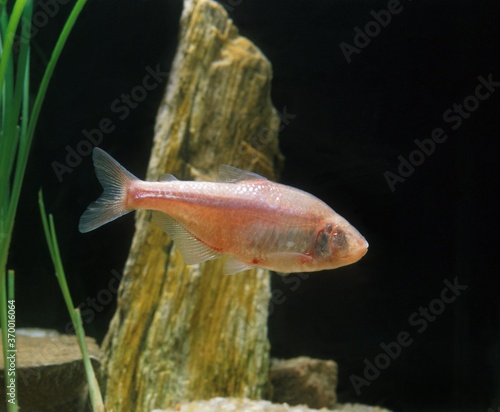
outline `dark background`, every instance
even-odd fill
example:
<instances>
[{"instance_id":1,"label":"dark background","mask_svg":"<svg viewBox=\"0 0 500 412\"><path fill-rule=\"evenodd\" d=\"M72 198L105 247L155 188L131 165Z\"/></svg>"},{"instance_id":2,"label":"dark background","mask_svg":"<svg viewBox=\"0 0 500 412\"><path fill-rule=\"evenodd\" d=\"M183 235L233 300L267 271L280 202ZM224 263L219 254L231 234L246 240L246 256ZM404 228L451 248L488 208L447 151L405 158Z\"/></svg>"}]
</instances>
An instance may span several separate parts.
<instances>
[{"instance_id":1,"label":"dark background","mask_svg":"<svg viewBox=\"0 0 500 412\"><path fill-rule=\"evenodd\" d=\"M272 98L276 108L292 115L279 136L286 161L281 181L316 194L357 227L370 243L369 252L358 264L332 271L272 280L276 297L270 311L269 332L273 355L282 358L304 355L337 360L340 372L339 401L377 404L396 410L496 410L500 405L500 316L498 267L492 264L499 245L496 232L498 181L493 173L499 157L492 144L499 137L500 87L453 130L443 113L475 93L479 75L500 82L498 12L486 1L437 2L404 0L385 28L347 61L339 45L344 42L354 45L355 27L363 28L389 3L377 1L300 1L224 0L225 5L242 34L254 41L271 61L274 72ZM53 162L64 163L68 145L73 148L84 138L82 131L96 129L104 116L112 119L116 128L99 144L139 177L145 176L157 108L166 84L161 84L122 121L111 108L112 102L142 82L148 66L168 71L175 49L181 5L179 1L89 0L68 42L51 83L36 135L18 213L9 265L17 274L17 326L37 326L65 331L69 320L48 256L37 209L37 190L43 187L47 209L54 214L70 289L75 302L83 305L86 332L101 341L115 307L106 290L115 270L121 274L133 233L133 216L128 216L83 236L77 229L79 216L101 191L88 155L59 180L53 170ZM33 37L35 79L40 78L70 6L62 4ZM429 139L434 128L442 128L448 137L391 191L383 173L398 173L399 163L417 149L415 139ZM367 380L364 370L402 331L407 331L412 340L376 379L356 391L351 381L354 375ZM452 283L468 286L454 301L439 306L446 279ZM419 311L430 307L443 312L427 321Z\"/></svg>"}]
</instances>

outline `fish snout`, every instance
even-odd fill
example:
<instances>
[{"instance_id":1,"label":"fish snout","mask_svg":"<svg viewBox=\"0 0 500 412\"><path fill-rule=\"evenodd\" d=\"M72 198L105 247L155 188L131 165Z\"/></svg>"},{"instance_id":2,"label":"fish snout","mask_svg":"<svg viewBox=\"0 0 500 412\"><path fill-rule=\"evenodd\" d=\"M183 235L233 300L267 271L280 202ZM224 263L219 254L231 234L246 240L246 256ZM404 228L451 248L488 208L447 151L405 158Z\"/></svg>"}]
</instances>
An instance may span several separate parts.
<instances>
[{"instance_id":1,"label":"fish snout","mask_svg":"<svg viewBox=\"0 0 500 412\"><path fill-rule=\"evenodd\" d=\"M368 250L369 244L366 240L362 235L358 235L360 236L356 239L355 244L352 248L353 250L353 255L354 261L356 261L360 259L366 254Z\"/></svg>"},{"instance_id":2,"label":"fish snout","mask_svg":"<svg viewBox=\"0 0 500 412\"><path fill-rule=\"evenodd\" d=\"M350 227L339 228L332 233L331 241L332 253L344 266L356 262L364 256L367 252L369 245L365 238L353 227L349 225Z\"/></svg>"}]
</instances>

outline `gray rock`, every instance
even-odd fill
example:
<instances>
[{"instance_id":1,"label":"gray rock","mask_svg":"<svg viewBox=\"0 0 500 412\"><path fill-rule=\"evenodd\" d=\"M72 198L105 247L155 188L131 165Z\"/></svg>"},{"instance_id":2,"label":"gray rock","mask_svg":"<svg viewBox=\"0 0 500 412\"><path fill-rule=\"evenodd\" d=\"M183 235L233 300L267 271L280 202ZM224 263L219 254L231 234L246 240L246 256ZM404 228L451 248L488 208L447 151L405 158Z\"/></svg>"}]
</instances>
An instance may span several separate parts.
<instances>
[{"instance_id":1,"label":"gray rock","mask_svg":"<svg viewBox=\"0 0 500 412\"><path fill-rule=\"evenodd\" d=\"M204 401L196 401L179 405L175 409L161 410L156 409L152 412L213 412L254 412L298 412L317 411L314 409L310 409L305 406L295 407L291 407L285 404L284 405L274 404L268 401L258 400L251 400L244 398L223 398L219 397Z\"/></svg>"},{"instance_id":2,"label":"gray rock","mask_svg":"<svg viewBox=\"0 0 500 412\"><path fill-rule=\"evenodd\" d=\"M270 373L270 378L273 388L273 392L272 401L276 403L287 403L291 405L296 405L305 404L312 408L328 408L332 409L336 406L337 364L331 360L323 360L306 357L299 357L286 360L273 362Z\"/></svg>"},{"instance_id":3,"label":"gray rock","mask_svg":"<svg viewBox=\"0 0 500 412\"><path fill-rule=\"evenodd\" d=\"M177 405L174 409L161 410L156 409L151 412L309 412L320 411L317 409L311 409L306 406L290 406L287 404L275 404L268 401L258 400L251 400L244 398L223 398L219 397L208 400L191 402ZM373 407L357 404L347 404L330 411L332 412L391 412L386 409L377 407ZM321 409L321 411L329 411L326 409Z\"/></svg>"},{"instance_id":4,"label":"gray rock","mask_svg":"<svg viewBox=\"0 0 500 412\"><path fill-rule=\"evenodd\" d=\"M36 329L18 329L16 335L17 350L16 354L17 378L17 400L20 409L31 412L84 411L87 403L87 383L81 353L75 336L58 335L56 331ZM86 338L86 344L94 369L97 375L101 362L101 352L94 339ZM4 387L3 376L3 357L0 357L0 383L2 388ZM0 412L5 405L5 391L0 389Z\"/></svg>"}]
</instances>

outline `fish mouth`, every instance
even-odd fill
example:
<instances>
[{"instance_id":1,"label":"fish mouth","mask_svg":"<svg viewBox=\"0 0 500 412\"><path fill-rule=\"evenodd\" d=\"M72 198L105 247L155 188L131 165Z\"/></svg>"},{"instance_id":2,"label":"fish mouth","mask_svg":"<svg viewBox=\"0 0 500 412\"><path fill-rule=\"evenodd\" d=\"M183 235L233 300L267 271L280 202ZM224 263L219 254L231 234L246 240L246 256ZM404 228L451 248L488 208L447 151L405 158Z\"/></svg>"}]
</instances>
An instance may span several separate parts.
<instances>
[{"instance_id":1,"label":"fish mouth","mask_svg":"<svg viewBox=\"0 0 500 412\"><path fill-rule=\"evenodd\" d=\"M356 262L362 258L367 252L369 247L369 244L364 237L360 235L356 242L356 244L353 248L353 251L351 255L352 263Z\"/></svg>"},{"instance_id":2,"label":"fish mouth","mask_svg":"<svg viewBox=\"0 0 500 412\"><path fill-rule=\"evenodd\" d=\"M331 238L332 255L336 261L336 267L340 267L352 264L358 261L367 253L369 245L367 241L361 233L353 226L343 218L339 216L339 220L335 226Z\"/></svg>"},{"instance_id":3,"label":"fish mouth","mask_svg":"<svg viewBox=\"0 0 500 412\"><path fill-rule=\"evenodd\" d=\"M337 254L335 266L332 268L337 268L347 266L357 262L367 253L369 245L365 238L361 235L355 234L354 236L351 232L350 237L348 234L348 240L343 252L342 255Z\"/></svg>"},{"instance_id":4,"label":"fish mouth","mask_svg":"<svg viewBox=\"0 0 500 412\"><path fill-rule=\"evenodd\" d=\"M358 261L367 253L369 245L364 237L358 233L352 233L352 231L348 237L348 241L344 252L344 256L338 256L343 265L348 265L354 263Z\"/></svg>"}]
</instances>

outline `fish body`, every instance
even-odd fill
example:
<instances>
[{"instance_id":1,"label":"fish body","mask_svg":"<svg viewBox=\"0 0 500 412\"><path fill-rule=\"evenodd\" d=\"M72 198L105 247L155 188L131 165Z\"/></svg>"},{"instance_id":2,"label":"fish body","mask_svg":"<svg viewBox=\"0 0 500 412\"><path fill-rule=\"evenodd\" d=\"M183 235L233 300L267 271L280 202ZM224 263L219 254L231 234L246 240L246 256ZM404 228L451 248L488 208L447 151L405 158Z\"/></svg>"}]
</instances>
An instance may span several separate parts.
<instances>
[{"instance_id":1,"label":"fish body","mask_svg":"<svg viewBox=\"0 0 500 412\"><path fill-rule=\"evenodd\" d=\"M218 182L180 181L167 174L158 182L148 182L137 179L101 149L95 148L93 157L97 175L104 188L104 194L86 210L80 221L80 232L87 232L133 210L144 209L153 210L153 220L165 229L181 252L187 265L221 257L226 257L224 272L229 275L255 267L260 267L283 273L306 272L338 268L358 261L367 251L368 244L362 235L342 217L323 202L312 195L301 190L270 181L259 175L227 166L220 167Z\"/></svg>"}]
</instances>

